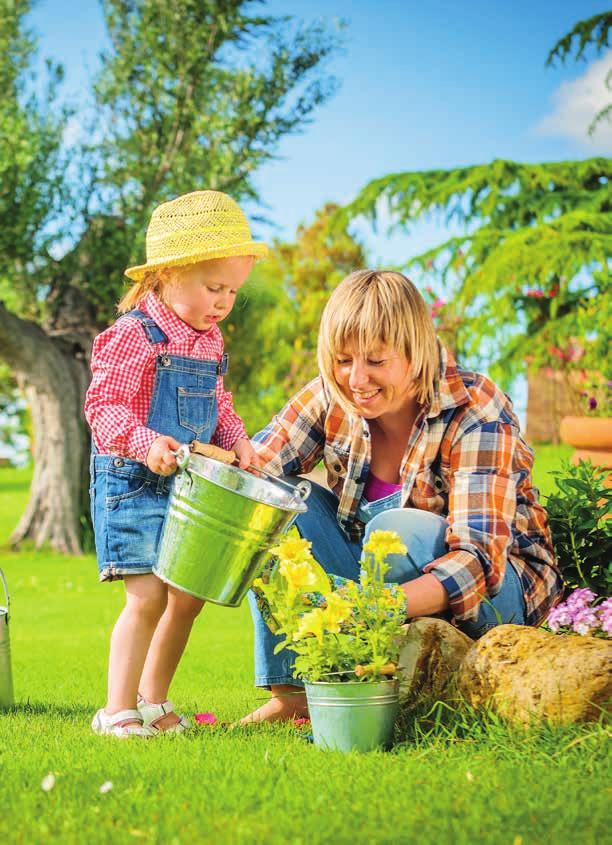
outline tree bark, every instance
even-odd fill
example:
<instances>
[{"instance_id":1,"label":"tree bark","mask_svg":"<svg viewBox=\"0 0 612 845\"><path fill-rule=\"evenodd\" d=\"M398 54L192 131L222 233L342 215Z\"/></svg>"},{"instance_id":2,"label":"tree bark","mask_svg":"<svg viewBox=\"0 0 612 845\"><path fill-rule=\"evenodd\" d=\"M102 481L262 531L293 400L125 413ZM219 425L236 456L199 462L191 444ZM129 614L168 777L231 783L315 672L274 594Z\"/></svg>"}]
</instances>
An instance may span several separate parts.
<instances>
[{"instance_id":1,"label":"tree bark","mask_svg":"<svg viewBox=\"0 0 612 845\"><path fill-rule=\"evenodd\" d=\"M19 318L0 303L0 357L10 365L29 404L34 434L32 447L34 470L28 505L11 537L11 543L15 545L24 540L32 540L38 548L48 543L57 553L82 554L82 541L88 521L88 459L90 438L83 415L83 402L89 379L87 353L90 343L72 333L44 329L36 323Z\"/></svg>"}]
</instances>

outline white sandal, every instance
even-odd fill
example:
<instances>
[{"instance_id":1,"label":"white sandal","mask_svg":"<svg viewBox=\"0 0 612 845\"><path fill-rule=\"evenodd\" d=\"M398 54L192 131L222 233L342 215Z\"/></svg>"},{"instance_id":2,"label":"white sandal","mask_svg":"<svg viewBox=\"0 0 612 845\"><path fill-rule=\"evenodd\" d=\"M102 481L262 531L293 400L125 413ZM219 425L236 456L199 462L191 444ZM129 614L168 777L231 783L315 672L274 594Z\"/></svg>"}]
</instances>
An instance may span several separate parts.
<instances>
[{"instance_id":1,"label":"white sandal","mask_svg":"<svg viewBox=\"0 0 612 845\"><path fill-rule=\"evenodd\" d=\"M190 721L185 716L179 716L179 722L166 728L162 727L158 727L157 722L163 718L167 714L175 712L174 707L171 701L167 700L161 703L149 703L139 695L138 702L138 709L140 716L143 720L143 726L147 729L155 733L183 733L191 727Z\"/></svg>"},{"instance_id":2,"label":"white sandal","mask_svg":"<svg viewBox=\"0 0 612 845\"><path fill-rule=\"evenodd\" d=\"M120 738L127 738L134 736L145 738L153 736L154 732L148 727L144 725L141 713L137 710L130 709L121 711L114 714L109 714L102 708L96 712L91 725L93 731L97 734L114 736ZM132 724L125 724L127 722L131 722ZM139 724L133 724L134 721Z\"/></svg>"}]
</instances>

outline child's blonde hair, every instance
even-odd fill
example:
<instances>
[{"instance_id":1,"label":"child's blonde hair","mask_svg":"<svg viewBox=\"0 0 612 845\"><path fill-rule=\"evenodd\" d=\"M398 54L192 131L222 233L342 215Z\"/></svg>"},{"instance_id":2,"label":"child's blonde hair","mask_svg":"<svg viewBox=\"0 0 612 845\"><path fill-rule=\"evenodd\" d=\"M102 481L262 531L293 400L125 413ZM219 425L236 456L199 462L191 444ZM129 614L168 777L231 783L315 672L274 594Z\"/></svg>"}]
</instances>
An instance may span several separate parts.
<instances>
[{"instance_id":1,"label":"child's blonde hair","mask_svg":"<svg viewBox=\"0 0 612 845\"><path fill-rule=\"evenodd\" d=\"M164 289L170 280L170 275L165 270L154 270L146 273L141 280L133 283L121 299L117 305L117 309L120 314L126 313L138 307L140 303L144 300L149 293L154 293L164 302Z\"/></svg>"},{"instance_id":2,"label":"child's blonde hair","mask_svg":"<svg viewBox=\"0 0 612 845\"><path fill-rule=\"evenodd\" d=\"M440 358L436 332L425 302L413 283L401 273L383 270L359 270L347 276L333 292L323 311L318 336L318 361L321 374L334 399L350 414L358 413L357 407L348 400L339 387L334 375L334 366L337 355L348 345L355 344L361 355L366 356L376 350L377 345L383 344L404 355L410 363L415 391L415 397L420 404L429 405L433 401Z\"/></svg>"}]
</instances>

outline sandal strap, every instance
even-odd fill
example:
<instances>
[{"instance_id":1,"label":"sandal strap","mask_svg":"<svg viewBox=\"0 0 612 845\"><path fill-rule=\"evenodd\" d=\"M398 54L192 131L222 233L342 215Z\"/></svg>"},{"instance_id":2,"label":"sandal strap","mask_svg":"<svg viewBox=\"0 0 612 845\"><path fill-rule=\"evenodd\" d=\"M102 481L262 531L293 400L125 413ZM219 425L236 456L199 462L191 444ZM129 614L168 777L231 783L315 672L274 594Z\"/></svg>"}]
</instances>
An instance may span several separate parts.
<instances>
[{"instance_id":1,"label":"sandal strap","mask_svg":"<svg viewBox=\"0 0 612 845\"><path fill-rule=\"evenodd\" d=\"M129 721L135 721L142 725L143 721L143 718L140 712L136 709L125 709L127 710L120 711L114 714L105 714L107 723L112 727L121 726L121 723Z\"/></svg>"},{"instance_id":2,"label":"sandal strap","mask_svg":"<svg viewBox=\"0 0 612 845\"><path fill-rule=\"evenodd\" d=\"M152 724L166 715L170 713L174 712L174 707L171 701L167 700L165 702L157 703L150 703L142 699L142 702L139 706L139 714L145 724Z\"/></svg>"}]
</instances>

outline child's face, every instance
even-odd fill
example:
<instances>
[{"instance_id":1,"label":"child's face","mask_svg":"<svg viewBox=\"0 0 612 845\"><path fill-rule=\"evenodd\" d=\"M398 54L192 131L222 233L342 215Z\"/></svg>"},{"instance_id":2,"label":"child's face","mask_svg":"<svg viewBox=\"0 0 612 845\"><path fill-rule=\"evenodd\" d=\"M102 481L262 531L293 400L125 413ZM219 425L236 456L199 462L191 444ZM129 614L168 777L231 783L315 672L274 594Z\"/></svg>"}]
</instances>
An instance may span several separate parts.
<instances>
[{"instance_id":1,"label":"child's face","mask_svg":"<svg viewBox=\"0 0 612 845\"><path fill-rule=\"evenodd\" d=\"M224 319L232 310L237 292L245 282L256 260L251 256L237 256L225 258L209 260L168 271L169 280L164 289L164 301L182 320L197 330L209 330L213 324Z\"/></svg>"}]
</instances>

